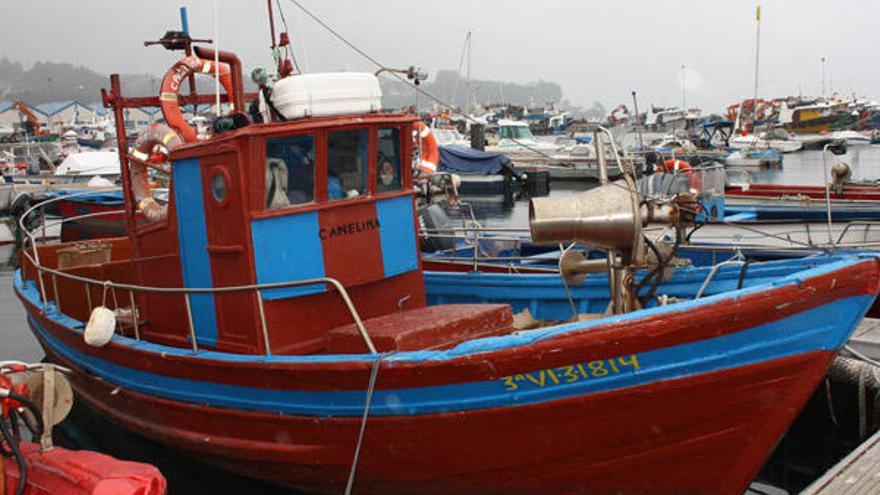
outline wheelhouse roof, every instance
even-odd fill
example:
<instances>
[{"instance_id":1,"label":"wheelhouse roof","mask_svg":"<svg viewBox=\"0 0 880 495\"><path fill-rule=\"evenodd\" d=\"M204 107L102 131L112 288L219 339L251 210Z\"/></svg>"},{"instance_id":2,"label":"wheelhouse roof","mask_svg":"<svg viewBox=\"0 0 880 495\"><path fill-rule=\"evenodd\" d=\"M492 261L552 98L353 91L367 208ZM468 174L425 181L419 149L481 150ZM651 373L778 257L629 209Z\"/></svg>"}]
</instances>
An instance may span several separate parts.
<instances>
[{"instance_id":1,"label":"wheelhouse roof","mask_svg":"<svg viewBox=\"0 0 880 495\"><path fill-rule=\"evenodd\" d=\"M171 159L173 160L191 157L202 156L213 147L238 139L246 137L275 137L311 131L331 129L335 127L348 127L360 125L373 125L377 124L400 125L414 122L419 119L413 114L383 113L372 113L362 114L326 117L317 117L281 122L276 122L264 124L254 124L221 134L209 140L185 144L172 152Z\"/></svg>"}]
</instances>

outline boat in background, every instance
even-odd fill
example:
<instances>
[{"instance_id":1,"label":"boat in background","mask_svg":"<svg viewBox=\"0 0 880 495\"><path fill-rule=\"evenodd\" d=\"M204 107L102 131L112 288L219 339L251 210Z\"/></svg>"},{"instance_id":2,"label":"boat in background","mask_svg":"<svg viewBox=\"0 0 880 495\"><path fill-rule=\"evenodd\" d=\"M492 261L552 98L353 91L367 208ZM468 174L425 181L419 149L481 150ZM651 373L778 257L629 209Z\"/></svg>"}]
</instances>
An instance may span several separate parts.
<instances>
[{"instance_id":1,"label":"boat in background","mask_svg":"<svg viewBox=\"0 0 880 495\"><path fill-rule=\"evenodd\" d=\"M723 164L734 167L774 167L781 166L783 162L783 157L782 153L774 149L764 149L760 150L747 148L731 152L723 160Z\"/></svg>"},{"instance_id":2,"label":"boat in background","mask_svg":"<svg viewBox=\"0 0 880 495\"><path fill-rule=\"evenodd\" d=\"M790 132L801 133L818 133L832 130L836 127L850 123L856 120L848 107L849 102L843 101L820 101L809 104L802 104L798 101L787 102L779 109L779 124Z\"/></svg>"},{"instance_id":3,"label":"boat in background","mask_svg":"<svg viewBox=\"0 0 880 495\"><path fill-rule=\"evenodd\" d=\"M833 140L842 140L849 146L853 146L868 145L872 144L872 139L870 135L851 130L844 130L842 131L835 131L830 134L830 138Z\"/></svg>"},{"instance_id":4,"label":"boat in background","mask_svg":"<svg viewBox=\"0 0 880 495\"><path fill-rule=\"evenodd\" d=\"M766 131L759 134L739 135L729 139L729 148L737 150L759 150L772 149L782 153L789 153L802 149L804 143L792 138L784 129L779 128Z\"/></svg>"},{"instance_id":5,"label":"boat in background","mask_svg":"<svg viewBox=\"0 0 880 495\"><path fill-rule=\"evenodd\" d=\"M77 182L90 181L92 185L113 186L112 180L120 176L120 169L118 151L92 151L78 152L68 155L54 171L55 177L63 177Z\"/></svg>"}]
</instances>

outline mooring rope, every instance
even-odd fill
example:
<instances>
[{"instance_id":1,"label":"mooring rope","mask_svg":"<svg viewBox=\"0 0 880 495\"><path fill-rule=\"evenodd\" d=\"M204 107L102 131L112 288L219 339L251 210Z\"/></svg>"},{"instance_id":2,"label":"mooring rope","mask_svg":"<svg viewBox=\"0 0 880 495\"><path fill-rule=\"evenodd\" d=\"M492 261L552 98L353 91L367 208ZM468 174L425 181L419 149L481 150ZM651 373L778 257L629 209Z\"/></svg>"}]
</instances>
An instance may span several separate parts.
<instances>
[{"instance_id":1,"label":"mooring rope","mask_svg":"<svg viewBox=\"0 0 880 495\"><path fill-rule=\"evenodd\" d=\"M383 358L383 354L377 354L376 359L373 364L365 400L365 404L363 413L357 442L348 479L345 491L345 495L350 495L352 491L362 445L376 381L380 364Z\"/></svg>"}]
</instances>

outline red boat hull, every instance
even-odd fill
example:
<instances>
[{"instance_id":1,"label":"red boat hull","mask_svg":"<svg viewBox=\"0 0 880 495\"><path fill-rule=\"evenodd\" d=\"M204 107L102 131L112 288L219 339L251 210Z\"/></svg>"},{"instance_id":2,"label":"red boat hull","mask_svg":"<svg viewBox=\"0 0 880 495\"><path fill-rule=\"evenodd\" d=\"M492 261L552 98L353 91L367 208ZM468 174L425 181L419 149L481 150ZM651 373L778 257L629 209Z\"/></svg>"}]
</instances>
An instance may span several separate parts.
<instances>
[{"instance_id":1,"label":"red boat hull","mask_svg":"<svg viewBox=\"0 0 880 495\"><path fill-rule=\"evenodd\" d=\"M439 493L741 494L826 372L835 354L875 297L880 266L875 258L836 264L768 289L653 310L641 317L615 317L593 325L524 343L532 334L485 339L456 350L396 355L381 363L357 472L355 493ZM82 335L50 309L41 314L36 289L17 285L34 331L51 360L74 369L74 387L82 401L118 425L227 470L303 490L321 493L341 493L351 468L372 361L367 357L249 357L186 351L118 339L100 350L83 345ZM602 374L562 382L575 367L612 362L614 355L621 366L639 359L638 373ZM563 393L576 387L592 387L587 393ZM681 374L662 375L671 367L681 367ZM518 345L491 348L515 339Z\"/></svg>"},{"instance_id":2,"label":"red boat hull","mask_svg":"<svg viewBox=\"0 0 880 495\"><path fill-rule=\"evenodd\" d=\"M72 451L58 447L42 453L37 445L24 441L20 445L28 466L28 480L24 495L164 495L166 491L166 481L156 467L145 464L118 460L103 454L87 451ZM17 463L7 460L5 469L6 487L5 493L14 493L20 479Z\"/></svg>"},{"instance_id":3,"label":"red boat hull","mask_svg":"<svg viewBox=\"0 0 880 495\"><path fill-rule=\"evenodd\" d=\"M781 198L785 197L794 199L798 197L825 200L825 187L821 186L763 184L749 184L747 188L739 185L726 187L725 195L729 198ZM840 194L832 190L830 196L832 200L838 201L842 200L849 201L880 201L880 187L864 186L845 186Z\"/></svg>"},{"instance_id":4,"label":"red boat hull","mask_svg":"<svg viewBox=\"0 0 880 495\"><path fill-rule=\"evenodd\" d=\"M832 352L816 352L726 371L707 374L618 391L516 408L497 408L474 414L436 414L425 418L416 429L411 421L379 417L369 419L358 467L355 494L542 493L637 494L741 494L763 465L765 458L804 405L834 359ZM237 411L184 404L117 389L99 380L76 380L79 397L124 428L172 445L193 457L231 471L307 491L340 494L348 476L360 423L359 419L299 417ZM52 358L68 365L59 355Z\"/></svg>"}]
</instances>

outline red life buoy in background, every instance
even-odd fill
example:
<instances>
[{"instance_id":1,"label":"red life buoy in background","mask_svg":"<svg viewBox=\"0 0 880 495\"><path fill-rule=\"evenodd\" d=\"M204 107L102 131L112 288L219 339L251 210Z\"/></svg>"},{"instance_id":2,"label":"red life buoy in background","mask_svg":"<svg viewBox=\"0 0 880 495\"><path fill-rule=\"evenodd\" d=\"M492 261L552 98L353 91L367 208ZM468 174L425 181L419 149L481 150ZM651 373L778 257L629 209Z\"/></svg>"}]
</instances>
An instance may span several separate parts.
<instances>
[{"instance_id":1,"label":"red life buoy in background","mask_svg":"<svg viewBox=\"0 0 880 495\"><path fill-rule=\"evenodd\" d=\"M162 81L160 93L160 104L163 117L170 127L186 142L193 142L197 140L197 131L187 123L183 116L179 103L179 93L181 84L188 79L190 75L196 73L215 74L215 66L213 61L204 60L193 55L176 62L166 73ZM233 94L231 73L230 68L226 63L219 63L219 81L228 96Z\"/></svg>"},{"instance_id":2,"label":"red life buoy in background","mask_svg":"<svg viewBox=\"0 0 880 495\"><path fill-rule=\"evenodd\" d=\"M418 171L424 176L428 176L432 175L436 172L439 161L439 148L435 139L429 127L422 122L417 122L413 128L413 138L415 146L421 146L421 160L417 167Z\"/></svg>"},{"instance_id":3,"label":"red life buoy in background","mask_svg":"<svg viewBox=\"0 0 880 495\"><path fill-rule=\"evenodd\" d=\"M184 143L178 134L170 126L160 123L155 123L139 131L137 141L129 154L130 170L129 174L134 202L147 220L152 222L164 219L167 214L167 205L160 205L152 196L148 170L154 168L164 172L168 172L155 164L167 163L169 152Z\"/></svg>"},{"instance_id":4,"label":"red life buoy in background","mask_svg":"<svg viewBox=\"0 0 880 495\"><path fill-rule=\"evenodd\" d=\"M685 174L691 182L692 189L700 190L701 186L700 174L686 161L674 159L668 159L663 162L663 170L668 173L678 174L679 173Z\"/></svg>"}]
</instances>

